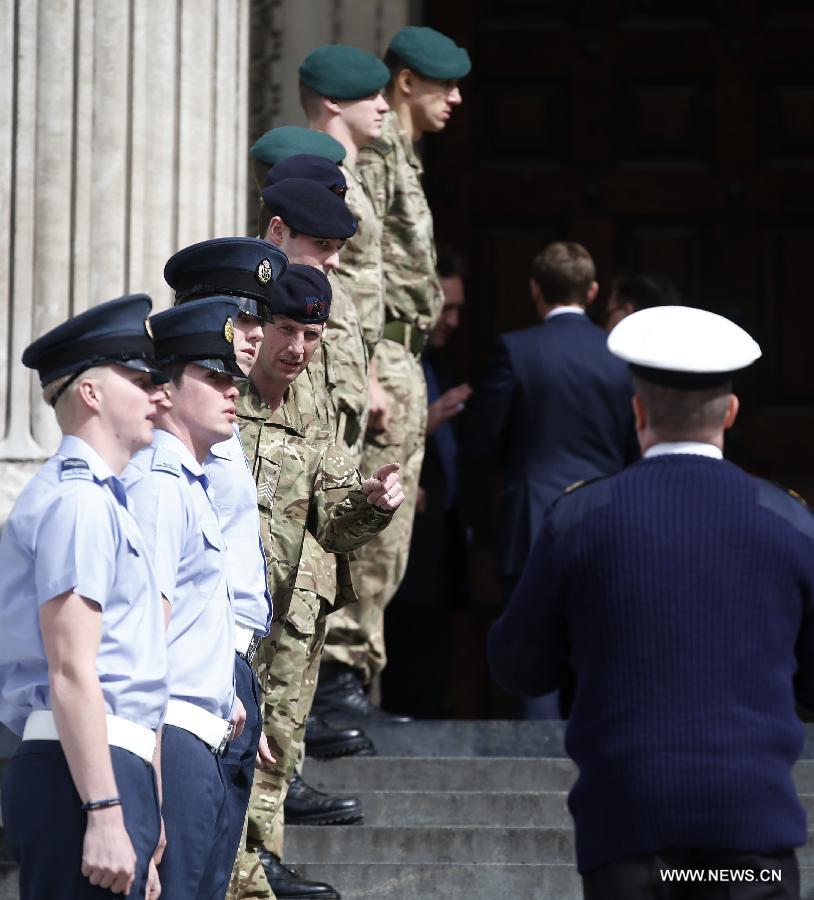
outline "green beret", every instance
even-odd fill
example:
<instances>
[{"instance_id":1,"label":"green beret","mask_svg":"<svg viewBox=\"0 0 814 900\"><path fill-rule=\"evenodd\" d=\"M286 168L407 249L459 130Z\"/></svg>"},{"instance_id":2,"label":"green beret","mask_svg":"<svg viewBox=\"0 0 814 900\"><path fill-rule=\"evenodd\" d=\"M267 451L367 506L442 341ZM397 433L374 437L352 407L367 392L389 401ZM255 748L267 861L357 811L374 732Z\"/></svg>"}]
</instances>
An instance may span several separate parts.
<instances>
[{"instance_id":1,"label":"green beret","mask_svg":"<svg viewBox=\"0 0 814 900\"><path fill-rule=\"evenodd\" d=\"M271 166L291 156L303 154L318 155L338 164L346 157L346 151L342 144L327 134L298 126L281 126L268 131L260 137L250 149L250 154L253 158L266 165Z\"/></svg>"},{"instance_id":2,"label":"green beret","mask_svg":"<svg viewBox=\"0 0 814 900\"><path fill-rule=\"evenodd\" d=\"M398 57L408 68L425 77L440 80L463 78L471 70L471 62L468 52L442 33L428 27L405 26L391 40L388 50Z\"/></svg>"},{"instance_id":3,"label":"green beret","mask_svg":"<svg viewBox=\"0 0 814 900\"><path fill-rule=\"evenodd\" d=\"M299 75L302 83L323 97L348 100L360 99L377 93L388 83L390 75L389 70L379 58L372 54L357 48L339 44L332 44L318 48L310 53L299 67Z\"/></svg>"}]
</instances>

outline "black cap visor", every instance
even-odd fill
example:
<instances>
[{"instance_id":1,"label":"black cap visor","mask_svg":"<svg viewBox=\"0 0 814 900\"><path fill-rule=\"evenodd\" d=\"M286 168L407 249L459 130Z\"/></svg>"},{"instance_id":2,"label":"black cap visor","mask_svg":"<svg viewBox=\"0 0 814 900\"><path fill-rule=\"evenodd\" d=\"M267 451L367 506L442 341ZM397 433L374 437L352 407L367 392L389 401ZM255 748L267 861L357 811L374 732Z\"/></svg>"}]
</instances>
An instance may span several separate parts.
<instances>
[{"instance_id":1,"label":"black cap visor","mask_svg":"<svg viewBox=\"0 0 814 900\"><path fill-rule=\"evenodd\" d=\"M723 372L693 372L669 370L632 363L630 363L630 372L643 380L659 386L688 391L695 390L705 390L723 386L731 382L735 373L731 371Z\"/></svg>"},{"instance_id":2,"label":"black cap visor","mask_svg":"<svg viewBox=\"0 0 814 900\"><path fill-rule=\"evenodd\" d=\"M169 377L157 368L155 362L144 359L130 359L126 360L111 360L111 364L116 364L131 369L149 374L154 384L157 385L165 384L169 381Z\"/></svg>"},{"instance_id":3,"label":"black cap visor","mask_svg":"<svg viewBox=\"0 0 814 900\"><path fill-rule=\"evenodd\" d=\"M246 316L252 317L258 321L268 323L272 321L271 306L266 302L255 298L239 296L235 298L239 301L239 313Z\"/></svg>"},{"instance_id":4,"label":"black cap visor","mask_svg":"<svg viewBox=\"0 0 814 900\"><path fill-rule=\"evenodd\" d=\"M230 375L233 379L240 380L244 380L248 377L240 368L235 359L208 358L206 359L199 359L177 360L180 362L190 363L217 372Z\"/></svg>"}]
</instances>

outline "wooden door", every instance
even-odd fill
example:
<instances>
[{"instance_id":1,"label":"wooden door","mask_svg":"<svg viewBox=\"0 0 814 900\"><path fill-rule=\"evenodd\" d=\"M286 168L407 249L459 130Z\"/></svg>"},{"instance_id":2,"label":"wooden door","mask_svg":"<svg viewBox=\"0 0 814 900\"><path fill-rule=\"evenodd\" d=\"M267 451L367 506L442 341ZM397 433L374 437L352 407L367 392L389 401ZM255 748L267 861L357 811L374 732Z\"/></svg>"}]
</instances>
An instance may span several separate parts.
<instances>
[{"instance_id":1,"label":"wooden door","mask_svg":"<svg viewBox=\"0 0 814 900\"><path fill-rule=\"evenodd\" d=\"M678 284L686 302L728 315L751 332L761 344L765 357L737 382L744 412L728 446L730 455L753 470L796 488L814 501L814 388L812 272L814 245L814 5L806 0L427 0L426 20L470 49L474 69L462 85L464 100L444 134L426 139L427 184L439 241L454 244L469 261L467 326L458 345L472 378L485 366L499 332L535 322L527 286L530 260L548 239L572 239L585 244L595 258L604 288L613 273L626 269L662 272ZM480 470L468 481L479 569L488 568L492 506L474 492L492 476ZM486 608L498 601L495 586L481 588L475 602ZM489 585L488 572L478 571L473 584Z\"/></svg>"}]
</instances>

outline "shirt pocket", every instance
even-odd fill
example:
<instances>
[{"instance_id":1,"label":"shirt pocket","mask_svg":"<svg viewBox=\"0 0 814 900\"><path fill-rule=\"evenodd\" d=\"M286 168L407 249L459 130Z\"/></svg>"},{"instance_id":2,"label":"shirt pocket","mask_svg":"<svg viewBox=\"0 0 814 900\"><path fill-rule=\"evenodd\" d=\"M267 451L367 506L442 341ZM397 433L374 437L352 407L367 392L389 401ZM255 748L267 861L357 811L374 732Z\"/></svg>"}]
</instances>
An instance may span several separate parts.
<instances>
[{"instance_id":1,"label":"shirt pocket","mask_svg":"<svg viewBox=\"0 0 814 900\"><path fill-rule=\"evenodd\" d=\"M223 539L220 530L216 524L212 522L204 522L201 526L201 530L205 545L218 551L224 550Z\"/></svg>"}]
</instances>

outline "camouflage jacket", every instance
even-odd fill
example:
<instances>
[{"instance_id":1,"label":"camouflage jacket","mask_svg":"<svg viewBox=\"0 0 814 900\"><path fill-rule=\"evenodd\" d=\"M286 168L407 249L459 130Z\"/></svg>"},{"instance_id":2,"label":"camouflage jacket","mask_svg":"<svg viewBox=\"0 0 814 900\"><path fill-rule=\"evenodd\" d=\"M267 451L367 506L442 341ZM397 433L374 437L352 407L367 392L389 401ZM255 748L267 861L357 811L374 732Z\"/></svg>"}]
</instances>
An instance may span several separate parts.
<instances>
[{"instance_id":1,"label":"camouflage jacket","mask_svg":"<svg viewBox=\"0 0 814 900\"><path fill-rule=\"evenodd\" d=\"M344 288L350 295L357 311L369 357L381 338L385 315L384 304L382 251L382 223L377 215L372 202L357 172L348 165L343 165L347 183L346 203L357 220L357 232L346 243L340 254L340 264L337 274Z\"/></svg>"},{"instance_id":2,"label":"camouflage jacket","mask_svg":"<svg viewBox=\"0 0 814 900\"><path fill-rule=\"evenodd\" d=\"M395 113L391 111L385 115L380 138L361 150L358 159L359 173L367 188L376 212L383 221L382 252L384 279L384 298L387 321L395 320L407 322L426 332L436 323L443 304L443 297L436 269L436 257L432 217L421 182L423 167L411 141L401 128Z\"/></svg>"},{"instance_id":3,"label":"camouflage jacket","mask_svg":"<svg viewBox=\"0 0 814 900\"><path fill-rule=\"evenodd\" d=\"M312 410L302 402L299 408L316 414L328 425L338 447L358 462L368 417L368 381L369 359L357 311L348 294L336 276L332 275L330 279L333 295L330 317L326 326L320 348L308 368L309 376L315 396L316 409Z\"/></svg>"},{"instance_id":4,"label":"camouflage jacket","mask_svg":"<svg viewBox=\"0 0 814 900\"><path fill-rule=\"evenodd\" d=\"M262 543L266 554L268 582L274 601L275 620L285 619L297 576L306 529L311 533L323 549L333 553L346 554L363 545L388 524L393 515L369 504L361 487L362 479L354 463L330 441L330 437L314 418L298 409L295 392L289 389L285 402L272 412L251 384L246 383L236 401L237 418L244 449L257 486ZM338 587L338 604L356 600L348 578L342 577Z\"/></svg>"}]
</instances>

